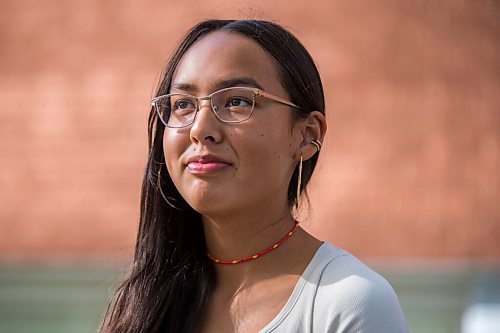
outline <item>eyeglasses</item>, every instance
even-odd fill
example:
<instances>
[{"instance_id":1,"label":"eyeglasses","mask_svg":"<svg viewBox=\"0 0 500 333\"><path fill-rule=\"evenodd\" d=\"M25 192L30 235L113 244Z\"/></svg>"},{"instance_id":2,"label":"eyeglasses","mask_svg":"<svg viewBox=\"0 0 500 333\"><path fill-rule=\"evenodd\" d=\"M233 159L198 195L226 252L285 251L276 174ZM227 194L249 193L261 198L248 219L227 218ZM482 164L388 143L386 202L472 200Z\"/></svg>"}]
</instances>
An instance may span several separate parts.
<instances>
[{"instance_id":1,"label":"eyeglasses","mask_svg":"<svg viewBox=\"0 0 500 333\"><path fill-rule=\"evenodd\" d=\"M291 107L301 109L298 106L291 102L253 87L232 87L219 90L207 96L201 97L185 94L177 93L164 95L156 97L151 100L152 105L158 114L161 121L169 128L179 128L186 127L192 124L200 107L199 101L206 100L210 101L211 108L217 118L224 123L239 123L249 119L254 109L256 96L261 96Z\"/></svg>"}]
</instances>

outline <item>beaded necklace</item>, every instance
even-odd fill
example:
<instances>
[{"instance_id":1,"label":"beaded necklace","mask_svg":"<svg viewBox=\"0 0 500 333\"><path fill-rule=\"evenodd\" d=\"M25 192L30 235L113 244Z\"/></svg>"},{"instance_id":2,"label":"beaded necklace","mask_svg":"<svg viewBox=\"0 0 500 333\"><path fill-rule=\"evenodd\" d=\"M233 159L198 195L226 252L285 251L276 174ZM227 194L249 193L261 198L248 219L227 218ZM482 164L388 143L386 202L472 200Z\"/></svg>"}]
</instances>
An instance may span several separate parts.
<instances>
[{"instance_id":1,"label":"beaded necklace","mask_svg":"<svg viewBox=\"0 0 500 333\"><path fill-rule=\"evenodd\" d=\"M258 253L248 257L240 259L233 260L229 260L227 261L214 258L214 257L207 253L208 258L212 261L218 264L222 264L231 265L240 263L256 259L270 252L278 247L282 244L292 236L299 226L299 222L295 220L295 224L294 226L285 236L272 246Z\"/></svg>"}]
</instances>

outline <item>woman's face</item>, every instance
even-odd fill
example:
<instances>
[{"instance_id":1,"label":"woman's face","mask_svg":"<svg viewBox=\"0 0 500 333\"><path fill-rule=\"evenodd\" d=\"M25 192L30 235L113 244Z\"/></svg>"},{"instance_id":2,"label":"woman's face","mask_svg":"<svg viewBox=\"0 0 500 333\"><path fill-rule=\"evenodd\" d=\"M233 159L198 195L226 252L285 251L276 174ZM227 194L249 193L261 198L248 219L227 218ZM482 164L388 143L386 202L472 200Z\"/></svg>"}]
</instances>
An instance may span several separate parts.
<instances>
[{"instance_id":1,"label":"woman's face","mask_svg":"<svg viewBox=\"0 0 500 333\"><path fill-rule=\"evenodd\" d=\"M226 124L217 119L207 100L199 102L200 108L193 124L184 128L165 128L163 143L167 168L176 187L188 203L200 213L209 216L221 216L240 213L252 209L262 210L268 207L287 207L287 189L293 171L297 163L297 153L302 137L300 128L294 125L291 107L257 96L252 116L244 122L233 124ZM242 86L255 87L288 100L291 99L280 83L276 62L257 43L242 35L236 33L217 31L209 34L194 44L182 58L173 76L170 93L184 93L197 96L206 96L218 90L232 86Z\"/></svg>"}]
</instances>

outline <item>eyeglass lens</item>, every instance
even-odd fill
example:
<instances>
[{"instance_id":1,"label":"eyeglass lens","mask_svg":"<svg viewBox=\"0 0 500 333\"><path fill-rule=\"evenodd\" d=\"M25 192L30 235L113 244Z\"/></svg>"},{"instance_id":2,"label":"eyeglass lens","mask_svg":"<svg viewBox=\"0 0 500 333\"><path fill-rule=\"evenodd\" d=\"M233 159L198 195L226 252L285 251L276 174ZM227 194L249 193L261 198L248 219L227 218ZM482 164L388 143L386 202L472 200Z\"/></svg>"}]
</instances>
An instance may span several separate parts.
<instances>
[{"instance_id":1,"label":"eyeglass lens","mask_svg":"<svg viewBox=\"0 0 500 333\"><path fill-rule=\"evenodd\" d=\"M219 120L230 123L234 123L243 121L249 118L253 110L255 100L253 90L242 88L228 88L216 92L211 95L211 106L213 111ZM193 121L200 105L197 103L201 100L194 96L183 94L170 94L162 98L156 102L157 110L161 118L168 127L182 127L190 125Z\"/></svg>"}]
</instances>

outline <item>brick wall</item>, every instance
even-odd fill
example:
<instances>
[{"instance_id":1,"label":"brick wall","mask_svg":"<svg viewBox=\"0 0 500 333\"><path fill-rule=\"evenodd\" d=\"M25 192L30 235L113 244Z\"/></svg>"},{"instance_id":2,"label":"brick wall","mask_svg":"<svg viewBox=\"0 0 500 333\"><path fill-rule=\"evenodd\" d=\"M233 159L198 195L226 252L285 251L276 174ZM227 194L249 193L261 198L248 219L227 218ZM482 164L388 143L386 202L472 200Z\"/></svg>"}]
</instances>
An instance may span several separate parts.
<instances>
[{"instance_id":1,"label":"brick wall","mask_svg":"<svg viewBox=\"0 0 500 333\"><path fill-rule=\"evenodd\" d=\"M312 203L305 226L312 232L363 257L416 258L453 258L500 261L500 182L498 171L500 164L500 43L500 5L494 1L333 1L184 1L180 4L167 1L24 1L4 0L0 2L0 257L35 258L42 256L126 256L132 252L137 225L140 182L146 156L146 119L155 84L170 52L187 28L199 20L212 17L268 18L289 27L313 54L325 82L329 130L317 173L310 190Z\"/></svg>"}]
</instances>

